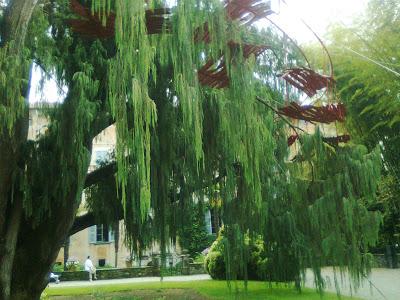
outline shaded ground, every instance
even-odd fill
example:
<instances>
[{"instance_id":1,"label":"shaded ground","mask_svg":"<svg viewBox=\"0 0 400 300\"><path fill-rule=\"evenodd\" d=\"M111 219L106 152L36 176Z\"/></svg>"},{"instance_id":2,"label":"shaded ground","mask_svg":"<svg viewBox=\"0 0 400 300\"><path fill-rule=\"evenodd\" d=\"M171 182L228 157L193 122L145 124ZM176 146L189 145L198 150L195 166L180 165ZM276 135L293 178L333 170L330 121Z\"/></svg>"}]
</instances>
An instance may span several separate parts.
<instances>
[{"instance_id":1,"label":"shaded ground","mask_svg":"<svg viewBox=\"0 0 400 300\"><path fill-rule=\"evenodd\" d=\"M109 293L105 296L100 293L96 295L91 296L79 296L79 300L91 300L95 299L114 300L151 300L157 299L168 300L207 300L208 298L200 294L196 291L191 289L156 289L152 290L138 290L130 292L116 293ZM50 299L59 300L74 300L78 297L74 296L54 296Z\"/></svg>"},{"instance_id":2,"label":"shaded ground","mask_svg":"<svg viewBox=\"0 0 400 300\"><path fill-rule=\"evenodd\" d=\"M373 269L369 277L369 281L365 281L363 285L355 292L354 292L349 284L347 275L342 280L339 275L339 282L342 294L347 295L353 295L353 296L369 300L400 300L400 269L392 269L379 268ZM324 268L322 273L327 283L327 291L335 292L334 276L332 268ZM313 287L313 276L311 272L307 272L307 276L306 287Z\"/></svg>"}]
</instances>

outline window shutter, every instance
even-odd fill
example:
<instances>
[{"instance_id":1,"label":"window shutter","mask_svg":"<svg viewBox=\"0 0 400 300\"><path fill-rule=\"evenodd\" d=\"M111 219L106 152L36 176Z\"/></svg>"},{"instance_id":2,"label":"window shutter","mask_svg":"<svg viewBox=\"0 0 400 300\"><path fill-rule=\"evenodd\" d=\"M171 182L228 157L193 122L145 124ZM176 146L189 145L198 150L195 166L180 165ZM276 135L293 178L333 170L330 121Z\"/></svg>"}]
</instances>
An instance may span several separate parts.
<instances>
[{"instance_id":1,"label":"window shutter","mask_svg":"<svg viewBox=\"0 0 400 300\"><path fill-rule=\"evenodd\" d=\"M114 232L110 226L109 228L109 241L112 242L114 241L115 237L114 236Z\"/></svg>"},{"instance_id":2,"label":"window shutter","mask_svg":"<svg viewBox=\"0 0 400 300\"><path fill-rule=\"evenodd\" d=\"M96 243L96 225L89 227L89 243Z\"/></svg>"}]
</instances>

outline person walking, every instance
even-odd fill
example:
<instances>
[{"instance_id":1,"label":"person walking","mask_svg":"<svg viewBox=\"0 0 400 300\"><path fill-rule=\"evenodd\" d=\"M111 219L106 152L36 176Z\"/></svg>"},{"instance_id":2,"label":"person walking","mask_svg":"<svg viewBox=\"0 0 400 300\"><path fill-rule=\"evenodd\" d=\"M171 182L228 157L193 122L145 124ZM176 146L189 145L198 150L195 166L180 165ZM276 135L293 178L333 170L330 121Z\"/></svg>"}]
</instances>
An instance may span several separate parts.
<instances>
[{"instance_id":1,"label":"person walking","mask_svg":"<svg viewBox=\"0 0 400 300\"><path fill-rule=\"evenodd\" d=\"M92 281L92 277L96 280L97 280L96 273L96 269L93 264L93 263L90 258L90 256L88 256L86 260L84 265L85 271L87 271L89 274L89 279L90 283Z\"/></svg>"}]
</instances>

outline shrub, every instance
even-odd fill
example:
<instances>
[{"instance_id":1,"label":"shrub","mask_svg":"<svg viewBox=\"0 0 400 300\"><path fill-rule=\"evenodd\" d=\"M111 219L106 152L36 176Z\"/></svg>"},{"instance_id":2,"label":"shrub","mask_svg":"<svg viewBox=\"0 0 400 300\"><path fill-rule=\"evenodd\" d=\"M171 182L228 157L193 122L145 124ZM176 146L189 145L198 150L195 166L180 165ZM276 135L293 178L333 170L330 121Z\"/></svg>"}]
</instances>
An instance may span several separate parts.
<instances>
[{"instance_id":1,"label":"shrub","mask_svg":"<svg viewBox=\"0 0 400 300\"><path fill-rule=\"evenodd\" d=\"M79 262L80 261L70 261L72 262L67 262L66 265L66 270L68 271L72 271L72 272L76 271L80 271L84 270L83 264L82 266Z\"/></svg>"},{"instance_id":2,"label":"shrub","mask_svg":"<svg viewBox=\"0 0 400 300\"><path fill-rule=\"evenodd\" d=\"M259 280L267 278L267 262L268 262L262 239L257 239L253 241L246 237L245 243L246 247L245 251L248 251L247 274L247 278L253 280ZM223 229L221 229L217 239L212 245L205 259L204 265L207 272L213 279L226 279L226 272L225 251ZM245 277L242 271L238 273L238 279L242 279ZM237 262L240 258L237 256L232 259Z\"/></svg>"},{"instance_id":3,"label":"shrub","mask_svg":"<svg viewBox=\"0 0 400 300\"><path fill-rule=\"evenodd\" d=\"M53 265L52 272L62 272L64 271L64 267L63 264L59 263L56 263Z\"/></svg>"},{"instance_id":4,"label":"shrub","mask_svg":"<svg viewBox=\"0 0 400 300\"><path fill-rule=\"evenodd\" d=\"M112 265L110 264L106 264L103 266L98 266L97 269L114 269L116 268Z\"/></svg>"},{"instance_id":5,"label":"shrub","mask_svg":"<svg viewBox=\"0 0 400 300\"><path fill-rule=\"evenodd\" d=\"M208 274L214 279L225 279L226 277L226 273L225 262L224 258L223 253L217 250L213 250L215 251L210 251L207 256L205 262L205 269Z\"/></svg>"}]
</instances>

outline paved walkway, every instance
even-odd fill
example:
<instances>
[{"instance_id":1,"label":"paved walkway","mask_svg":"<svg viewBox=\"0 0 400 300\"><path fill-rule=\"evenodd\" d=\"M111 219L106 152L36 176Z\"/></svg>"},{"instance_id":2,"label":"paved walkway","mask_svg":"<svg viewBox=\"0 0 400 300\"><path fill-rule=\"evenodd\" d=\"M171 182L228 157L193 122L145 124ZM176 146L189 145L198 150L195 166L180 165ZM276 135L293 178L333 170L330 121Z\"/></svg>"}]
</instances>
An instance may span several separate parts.
<instances>
[{"instance_id":1,"label":"paved walkway","mask_svg":"<svg viewBox=\"0 0 400 300\"><path fill-rule=\"evenodd\" d=\"M341 293L344 295L352 295L362 299L373 300L400 300L400 269L373 269L369 279L373 285L367 282L356 292L352 292L346 278L340 283L341 289ZM158 282L162 279L159 277L144 277L140 278L117 279L109 280L99 280L91 282L87 281L78 281L62 282L59 284L50 284L51 288L71 287L100 286L116 284L154 282ZM164 277L163 281L167 282L192 281L207 280L211 279L209 275L191 275L189 276L178 276ZM322 273L327 282L327 291L336 292L334 281L333 272L331 268L325 268ZM313 276L311 272L307 272L306 286L313 288ZM381 295L377 289L381 291L384 296Z\"/></svg>"},{"instance_id":2,"label":"paved walkway","mask_svg":"<svg viewBox=\"0 0 400 300\"><path fill-rule=\"evenodd\" d=\"M118 284L134 283L157 282L161 281L161 277L140 277L138 278L115 279L107 280L96 280L91 282L87 281L74 281L62 282L62 280L59 284L51 283L49 286L52 288L75 287L96 286L100 286ZM179 282L190 281L209 280L212 278L208 275L190 275L186 276L172 276L164 277L163 280L165 282Z\"/></svg>"},{"instance_id":3,"label":"paved walkway","mask_svg":"<svg viewBox=\"0 0 400 300\"><path fill-rule=\"evenodd\" d=\"M342 281L339 274L338 279L342 294L347 295L352 295L359 298L371 300L400 300L400 269L385 269L382 268L378 269L373 269L369 278L370 282L366 281L359 289L357 292L352 292L351 288L346 277ZM327 283L327 291L336 292L333 272L332 268L324 268L322 274ZM310 270L307 274L306 286L310 287L314 287L312 274Z\"/></svg>"}]
</instances>

